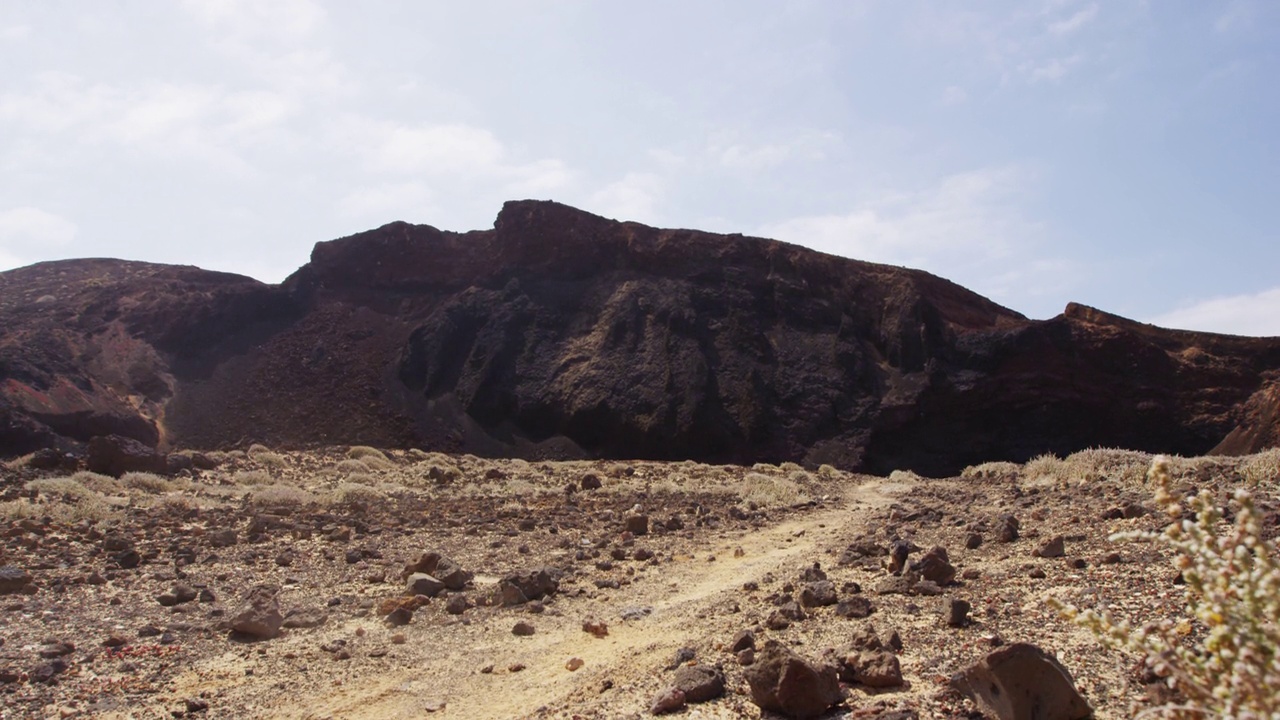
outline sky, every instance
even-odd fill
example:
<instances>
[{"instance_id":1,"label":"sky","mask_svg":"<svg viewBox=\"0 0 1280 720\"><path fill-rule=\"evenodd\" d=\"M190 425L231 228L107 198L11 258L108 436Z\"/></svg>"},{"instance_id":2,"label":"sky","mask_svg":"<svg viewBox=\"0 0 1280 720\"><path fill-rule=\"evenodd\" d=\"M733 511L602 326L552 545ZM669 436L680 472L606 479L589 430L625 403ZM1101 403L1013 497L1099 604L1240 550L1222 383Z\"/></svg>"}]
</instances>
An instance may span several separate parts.
<instances>
[{"instance_id":1,"label":"sky","mask_svg":"<svg viewBox=\"0 0 1280 720\"><path fill-rule=\"evenodd\" d=\"M109 257L193 265L278 282L306 262L313 244L401 220L457 231L489 228L506 199L551 199L621 221L777 238L842 256L928 270L1036 319L1052 317L1073 301L1162 326L1280 337L1280 3L1264 0L1021 0L968 2L755 0L325 2L321 0L185 0L181 2L6 0L0 12L0 270L63 257Z\"/></svg>"}]
</instances>

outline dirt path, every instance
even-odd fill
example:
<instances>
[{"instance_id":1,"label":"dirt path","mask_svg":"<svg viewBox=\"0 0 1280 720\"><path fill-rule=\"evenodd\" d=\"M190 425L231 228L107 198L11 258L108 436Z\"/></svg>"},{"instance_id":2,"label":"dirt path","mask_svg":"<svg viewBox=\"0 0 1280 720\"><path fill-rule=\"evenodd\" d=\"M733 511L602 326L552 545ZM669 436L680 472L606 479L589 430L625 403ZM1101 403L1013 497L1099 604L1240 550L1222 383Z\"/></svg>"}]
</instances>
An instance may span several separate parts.
<instances>
[{"instance_id":1,"label":"dirt path","mask_svg":"<svg viewBox=\"0 0 1280 720\"><path fill-rule=\"evenodd\" d=\"M701 550L646 569L620 590L600 592L596 598L560 598L542 616L509 611L481 613L469 624L406 627L407 643L394 648L393 660L380 666L350 667L346 680L291 688L274 686L270 677L256 679L244 677L245 653L233 651L200 663L176 682L180 694L216 687L222 690L248 681L260 685L263 716L305 720L421 718L429 710L437 716L500 719L525 717L545 708L553 715L616 716L641 711L660 682L654 670L668 665L681 646L710 648L746 626L735 608L744 583L771 572L784 577L816 559L831 564L822 548L835 545L846 529L863 526L867 513L891 502L910 486L875 480L852 489L834 506L812 511L758 531L723 533L704 538ZM389 634L375 619L351 621L337 631L348 636L362 627L369 637ZM597 639L580 628L588 616L606 621L609 636ZM530 637L514 637L511 625L521 619L531 622L538 631ZM567 660L577 657L584 665L574 673L565 668ZM302 642L289 637L274 652L290 652L289 643ZM622 619L627 609L647 613L636 619ZM334 677L333 666L323 668L324 678ZM303 647L292 650L304 657Z\"/></svg>"}]
</instances>

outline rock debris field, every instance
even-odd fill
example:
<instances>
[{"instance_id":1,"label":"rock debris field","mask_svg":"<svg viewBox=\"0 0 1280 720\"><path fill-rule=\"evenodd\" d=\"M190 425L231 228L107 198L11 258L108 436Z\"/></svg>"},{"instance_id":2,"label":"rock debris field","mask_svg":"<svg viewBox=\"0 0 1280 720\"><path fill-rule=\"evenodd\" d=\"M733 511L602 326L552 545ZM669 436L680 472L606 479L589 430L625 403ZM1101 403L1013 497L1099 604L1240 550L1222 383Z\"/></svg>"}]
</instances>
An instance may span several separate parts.
<instances>
[{"instance_id":1,"label":"rock debris field","mask_svg":"<svg viewBox=\"0 0 1280 720\"><path fill-rule=\"evenodd\" d=\"M111 468L119 477L84 470L84 460L45 452L10 462L0 470L0 718L643 718L658 714L694 718L1031 718L1030 701L1055 709L1046 718L1123 718L1169 695L1134 657L1107 649L1048 606L1051 598L1141 621L1176 617L1183 593L1170 559L1158 545L1109 540L1114 531L1163 528L1142 478L1151 456L1112 449L971 467L960 477L929 480L904 471L879 478L787 464L747 467L645 462L530 462L358 447L287 453L255 445L247 451L174 454L163 473ZM1210 487L1226 493L1254 473L1275 471L1280 452L1245 457L1176 459L1177 478L1186 489ZM1261 500L1270 532L1276 528L1274 480Z\"/></svg>"}]
</instances>

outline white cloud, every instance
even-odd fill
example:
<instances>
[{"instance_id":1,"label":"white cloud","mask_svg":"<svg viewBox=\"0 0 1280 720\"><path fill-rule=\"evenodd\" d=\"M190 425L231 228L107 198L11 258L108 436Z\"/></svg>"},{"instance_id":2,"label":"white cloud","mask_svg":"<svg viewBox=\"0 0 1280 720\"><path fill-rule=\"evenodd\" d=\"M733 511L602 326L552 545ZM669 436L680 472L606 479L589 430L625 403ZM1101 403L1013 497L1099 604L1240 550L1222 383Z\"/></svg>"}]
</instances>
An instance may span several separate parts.
<instances>
[{"instance_id":1,"label":"white cloud","mask_svg":"<svg viewBox=\"0 0 1280 720\"><path fill-rule=\"evenodd\" d=\"M76 235L79 229L76 224L58 215L33 207L25 206L0 211L0 241L7 245L26 245L38 248L51 245L55 246L68 244Z\"/></svg>"},{"instance_id":2,"label":"white cloud","mask_svg":"<svg viewBox=\"0 0 1280 720\"><path fill-rule=\"evenodd\" d=\"M1150 319L1148 322L1165 327L1252 336L1280 337L1280 287L1255 293L1213 298L1188 305Z\"/></svg>"},{"instance_id":3,"label":"white cloud","mask_svg":"<svg viewBox=\"0 0 1280 720\"><path fill-rule=\"evenodd\" d=\"M297 109L290 99L267 91L228 92L219 87L190 84L147 83L137 86L119 86L87 82L78 76L62 73L46 73L36 76L33 89L0 95L0 127L7 123L25 128L29 142L44 143L46 155L76 153L75 145L114 144L148 152L163 158L179 157L199 160L221 169L243 174L251 169L242 152L246 147L277 138L277 132Z\"/></svg>"},{"instance_id":4,"label":"white cloud","mask_svg":"<svg viewBox=\"0 0 1280 720\"><path fill-rule=\"evenodd\" d=\"M324 24L327 14L324 8L312 0L184 0L183 5L193 16L210 27L233 35L245 37L266 36L277 38L294 39L307 37Z\"/></svg>"},{"instance_id":5,"label":"white cloud","mask_svg":"<svg viewBox=\"0 0 1280 720\"><path fill-rule=\"evenodd\" d=\"M802 131L782 142L755 143L723 138L714 139L707 151L715 162L724 167L736 170L757 171L766 170L791 162L801 161L816 162L825 158L829 149L839 142L839 136L834 133L815 131Z\"/></svg>"},{"instance_id":6,"label":"white cloud","mask_svg":"<svg viewBox=\"0 0 1280 720\"><path fill-rule=\"evenodd\" d=\"M1025 217L1021 209L1024 194L1035 179L1030 172L1015 166L985 168L947 176L934 186L920 191L894 193L858 203L844 212L795 218L764 226L759 234L837 255L862 260L923 269L952 280L994 299L1034 296L1062 290L1074 283L1078 271L1071 262L1044 255L1039 243L1045 229Z\"/></svg>"},{"instance_id":7,"label":"white cloud","mask_svg":"<svg viewBox=\"0 0 1280 720\"><path fill-rule=\"evenodd\" d=\"M942 104L946 106L953 106L962 104L967 101L968 95L964 88L953 85L945 88L942 97Z\"/></svg>"},{"instance_id":8,"label":"white cloud","mask_svg":"<svg viewBox=\"0 0 1280 720\"><path fill-rule=\"evenodd\" d=\"M77 235L79 227L73 222L53 213L32 206L23 206L0 211L0 269L17 267L41 259L46 259L53 248L69 244Z\"/></svg>"},{"instance_id":9,"label":"white cloud","mask_svg":"<svg viewBox=\"0 0 1280 720\"><path fill-rule=\"evenodd\" d=\"M658 175L650 173L629 173L621 179L610 184L590 196L588 203L583 207L591 212L607 217L627 221L634 221L652 224L658 222L656 206L663 192L663 183Z\"/></svg>"},{"instance_id":10,"label":"white cloud","mask_svg":"<svg viewBox=\"0 0 1280 720\"><path fill-rule=\"evenodd\" d=\"M504 153L504 147L490 131L460 124L409 126L386 124L380 126L381 132L366 160L373 171L406 174L463 174L482 173L501 164Z\"/></svg>"},{"instance_id":11,"label":"white cloud","mask_svg":"<svg viewBox=\"0 0 1280 720\"><path fill-rule=\"evenodd\" d=\"M7 41L16 41L23 40L31 36L32 32L32 28L28 25L24 24L17 24L8 26L0 27L0 40Z\"/></svg>"},{"instance_id":12,"label":"white cloud","mask_svg":"<svg viewBox=\"0 0 1280 720\"><path fill-rule=\"evenodd\" d=\"M1221 14L1215 19L1214 26L1215 31L1219 33L1227 33L1249 25L1258 13L1256 3L1249 0L1233 0Z\"/></svg>"},{"instance_id":13,"label":"white cloud","mask_svg":"<svg viewBox=\"0 0 1280 720\"><path fill-rule=\"evenodd\" d=\"M406 182L359 187L347 193L338 203L338 210L346 216L360 218L372 218L375 223L382 224L398 219L407 220L426 217L430 214L433 192L424 182Z\"/></svg>"},{"instance_id":14,"label":"white cloud","mask_svg":"<svg viewBox=\"0 0 1280 720\"><path fill-rule=\"evenodd\" d=\"M1054 58L1042 63L1026 63L1020 68L1033 85L1042 82L1056 82L1067 76L1075 68L1080 65L1084 58L1083 54L1078 53L1068 57Z\"/></svg>"},{"instance_id":15,"label":"white cloud","mask_svg":"<svg viewBox=\"0 0 1280 720\"><path fill-rule=\"evenodd\" d=\"M1099 7L1097 3L1091 3L1066 19L1050 23L1048 27L1050 33L1059 36L1071 34L1093 21L1098 15Z\"/></svg>"}]
</instances>

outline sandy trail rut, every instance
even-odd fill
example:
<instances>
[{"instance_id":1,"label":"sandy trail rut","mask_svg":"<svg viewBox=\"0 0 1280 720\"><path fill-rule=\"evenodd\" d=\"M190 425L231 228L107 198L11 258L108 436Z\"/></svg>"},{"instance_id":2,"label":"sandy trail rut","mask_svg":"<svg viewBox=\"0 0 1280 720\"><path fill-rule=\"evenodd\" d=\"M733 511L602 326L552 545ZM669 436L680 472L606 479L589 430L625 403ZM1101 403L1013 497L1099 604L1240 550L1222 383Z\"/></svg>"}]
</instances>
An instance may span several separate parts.
<instances>
[{"instance_id":1,"label":"sandy trail rut","mask_svg":"<svg viewBox=\"0 0 1280 720\"><path fill-rule=\"evenodd\" d=\"M175 684L185 692L257 682L261 716L309 720L421 718L430 709L434 717L519 718L543 710L553 716L601 716L593 710L607 681L619 682L609 697L634 696L634 711L642 710L660 668L668 665L679 647L726 641L745 624L731 609L744 583L770 572L784 576L815 560L831 563L823 548L833 546L852 529L863 528L867 513L888 504L910 486L879 481L850 488L843 500L755 531L725 533L707 538L701 553L680 556L636 576L631 584L594 598L561 598L542 615L505 611L445 629L407 627L409 642L396 648L396 662L385 668L353 669L340 685L285 688L270 684L272 678L244 678L242 653L231 652L198 665ZM608 623L609 636L597 639L581 629L583 620L596 617ZM387 633L373 618L350 622L343 630L365 627L368 634ZM523 618L538 629L532 637L513 637L512 625ZM564 665L573 656L585 661L580 670L570 673ZM631 608L649 612L629 621L621 614ZM447 634L451 639L447 645L434 642ZM629 685L626 679L646 679ZM480 672L488 664L493 672Z\"/></svg>"}]
</instances>

